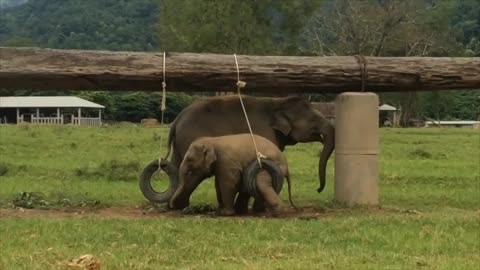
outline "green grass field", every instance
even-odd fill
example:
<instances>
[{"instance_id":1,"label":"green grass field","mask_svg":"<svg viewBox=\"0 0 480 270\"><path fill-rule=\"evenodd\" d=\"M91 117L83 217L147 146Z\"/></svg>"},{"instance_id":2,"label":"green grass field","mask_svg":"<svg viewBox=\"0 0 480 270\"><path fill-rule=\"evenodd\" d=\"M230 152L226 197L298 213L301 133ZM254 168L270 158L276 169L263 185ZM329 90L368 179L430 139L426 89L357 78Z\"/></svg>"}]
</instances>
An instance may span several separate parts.
<instances>
[{"instance_id":1,"label":"green grass field","mask_svg":"<svg viewBox=\"0 0 480 270\"><path fill-rule=\"evenodd\" d=\"M326 214L315 219L220 218L185 216L180 218L162 217L146 219L82 217L0 217L0 269L63 269L62 262L67 259L89 253L99 258L103 269L472 269L480 264L480 134L478 130L464 129L381 129L380 188L381 209L343 209L333 203L333 158L329 163L326 191L320 194L316 192L318 181L316 173L320 144L306 144L288 147L286 151L292 177L294 199L299 206L321 208ZM0 126L0 206L8 209L21 192L40 192L52 204L43 207L55 208L97 201L97 207L141 207L145 201L139 190L137 180L141 167L167 150L160 148L160 141L166 142L167 129L137 127L132 124L97 128L67 127ZM207 180L197 189L192 198L192 204L215 203L213 181ZM158 181L160 187L167 181ZM286 191L282 195L286 202Z\"/></svg>"}]
</instances>

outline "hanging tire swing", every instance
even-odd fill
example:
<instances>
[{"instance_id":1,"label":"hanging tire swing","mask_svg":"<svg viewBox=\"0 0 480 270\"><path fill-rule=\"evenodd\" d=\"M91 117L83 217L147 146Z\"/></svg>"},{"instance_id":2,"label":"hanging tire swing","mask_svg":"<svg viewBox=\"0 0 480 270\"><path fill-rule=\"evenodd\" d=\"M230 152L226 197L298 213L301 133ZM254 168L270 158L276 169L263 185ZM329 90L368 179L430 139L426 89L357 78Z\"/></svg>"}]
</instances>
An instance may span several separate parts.
<instances>
[{"instance_id":1,"label":"hanging tire swing","mask_svg":"<svg viewBox=\"0 0 480 270\"><path fill-rule=\"evenodd\" d=\"M140 189L145 198L154 203L168 203L175 192L178 185L178 169L171 164L167 159L171 151L168 151L165 158L160 157L150 162L141 172L139 184ZM168 175L170 183L169 184L168 189L162 192L157 192L152 185L152 175L157 172L159 173L163 170ZM164 114L166 110L166 52L163 52L163 68L162 70L163 74L161 98L161 126L164 127ZM161 134L160 139L160 148L163 148L163 137Z\"/></svg>"},{"instance_id":2,"label":"hanging tire swing","mask_svg":"<svg viewBox=\"0 0 480 270\"><path fill-rule=\"evenodd\" d=\"M242 181L248 193L258 199L263 197L259 192L257 188L257 177L263 168L267 171L271 177L272 181L272 186L276 193L279 194L283 186L284 176L280 168L276 163L271 160L261 158L259 164L258 160L253 160L249 166L246 169L243 175Z\"/></svg>"},{"instance_id":3,"label":"hanging tire swing","mask_svg":"<svg viewBox=\"0 0 480 270\"><path fill-rule=\"evenodd\" d=\"M173 195L178 185L178 170L168 162L166 162L165 166L162 170L166 172L169 177L170 182L168 187L166 191L161 192L157 192L152 185L152 178L153 174L159 172L160 167L162 167L158 159L155 159L146 166L144 168L141 173L140 177L139 186L142 193L148 200L154 203L168 203L170 199Z\"/></svg>"}]
</instances>

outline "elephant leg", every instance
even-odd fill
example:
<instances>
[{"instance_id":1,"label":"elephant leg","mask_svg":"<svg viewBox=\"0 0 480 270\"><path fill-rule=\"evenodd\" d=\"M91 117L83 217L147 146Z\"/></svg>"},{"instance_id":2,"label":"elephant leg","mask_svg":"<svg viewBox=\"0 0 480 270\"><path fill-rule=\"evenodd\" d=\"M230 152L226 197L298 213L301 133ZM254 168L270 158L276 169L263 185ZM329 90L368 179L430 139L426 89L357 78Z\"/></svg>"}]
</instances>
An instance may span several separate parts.
<instances>
[{"instance_id":1,"label":"elephant leg","mask_svg":"<svg viewBox=\"0 0 480 270\"><path fill-rule=\"evenodd\" d=\"M184 182L186 181L181 182L179 185L170 202L170 208L175 209L182 209L188 206L189 206L189 201L190 197L193 192L201 182L202 181L190 181Z\"/></svg>"},{"instance_id":2,"label":"elephant leg","mask_svg":"<svg viewBox=\"0 0 480 270\"><path fill-rule=\"evenodd\" d=\"M223 205L222 194L218 179L216 177L215 181L216 197L217 197L218 209L224 208L223 207Z\"/></svg>"},{"instance_id":3,"label":"elephant leg","mask_svg":"<svg viewBox=\"0 0 480 270\"><path fill-rule=\"evenodd\" d=\"M235 210L237 214L241 214L241 215L249 213L248 212L248 205L250 197L250 195L246 192L240 192L237 197L235 203Z\"/></svg>"},{"instance_id":4,"label":"elephant leg","mask_svg":"<svg viewBox=\"0 0 480 270\"><path fill-rule=\"evenodd\" d=\"M262 213L266 211L265 204L265 200L264 202L263 198L255 198L252 208L253 212L256 213Z\"/></svg>"},{"instance_id":5,"label":"elephant leg","mask_svg":"<svg viewBox=\"0 0 480 270\"><path fill-rule=\"evenodd\" d=\"M222 172L219 172L216 176L216 181L218 181L221 192L221 198L223 203L223 207L219 209L218 213L221 215L228 216L235 214L235 210L234 205L235 197L239 190L240 178L240 173L235 170L226 170Z\"/></svg>"},{"instance_id":6,"label":"elephant leg","mask_svg":"<svg viewBox=\"0 0 480 270\"><path fill-rule=\"evenodd\" d=\"M265 201L268 207L275 216L283 212L283 203L279 195L275 191L272 186L272 182L271 177L266 171L263 171L258 174L257 179L257 188L260 194Z\"/></svg>"}]
</instances>

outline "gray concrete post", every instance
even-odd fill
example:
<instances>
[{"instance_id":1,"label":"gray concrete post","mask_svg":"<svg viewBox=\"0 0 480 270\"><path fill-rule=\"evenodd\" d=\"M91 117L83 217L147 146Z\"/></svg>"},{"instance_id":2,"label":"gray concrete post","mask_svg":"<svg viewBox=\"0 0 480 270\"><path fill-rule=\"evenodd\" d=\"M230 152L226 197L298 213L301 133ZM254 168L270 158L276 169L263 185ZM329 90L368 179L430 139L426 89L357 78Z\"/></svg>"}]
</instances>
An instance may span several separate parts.
<instances>
[{"instance_id":1,"label":"gray concrete post","mask_svg":"<svg viewBox=\"0 0 480 270\"><path fill-rule=\"evenodd\" d=\"M379 144L379 100L377 95L373 93L366 93L346 92L337 96L335 107L335 127L336 131L335 140L335 200L349 206L358 205L377 205L379 200L378 195L378 166Z\"/></svg>"}]
</instances>

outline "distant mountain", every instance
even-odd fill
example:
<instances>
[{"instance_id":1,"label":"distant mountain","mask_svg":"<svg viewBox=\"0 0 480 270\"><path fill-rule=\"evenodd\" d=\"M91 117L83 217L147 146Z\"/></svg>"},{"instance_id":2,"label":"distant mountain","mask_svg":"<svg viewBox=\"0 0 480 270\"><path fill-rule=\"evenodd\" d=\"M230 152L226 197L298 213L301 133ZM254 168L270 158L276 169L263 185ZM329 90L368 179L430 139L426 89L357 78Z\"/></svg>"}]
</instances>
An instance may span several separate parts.
<instances>
[{"instance_id":1,"label":"distant mountain","mask_svg":"<svg viewBox=\"0 0 480 270\"><path fill-rule=\"evenodd\" d=\"M22 5L28 2L28 0L0 0L0 10L9 8L14 7L21 5Z\"/></svg>"}]
</instances>

